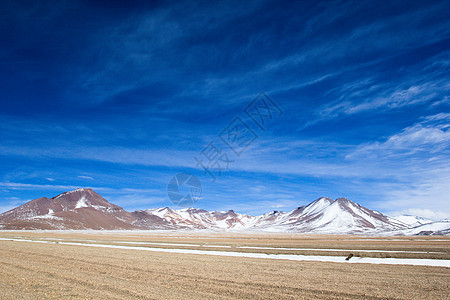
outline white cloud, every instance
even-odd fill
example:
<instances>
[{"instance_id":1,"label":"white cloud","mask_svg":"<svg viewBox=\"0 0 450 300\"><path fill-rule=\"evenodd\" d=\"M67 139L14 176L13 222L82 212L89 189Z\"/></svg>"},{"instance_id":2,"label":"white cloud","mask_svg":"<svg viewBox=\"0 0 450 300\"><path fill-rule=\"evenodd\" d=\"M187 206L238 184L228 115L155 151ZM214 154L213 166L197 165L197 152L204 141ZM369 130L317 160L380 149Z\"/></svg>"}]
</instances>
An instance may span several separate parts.
<instances>
[{"instance_id":1,"label":"white cloud","mask_svg":"<svg viewBox=\"0 0 450 300\"><path fill-rule=\"evenodd\" d=\"M435 106L437 102L444 103L445 95L449 91L449 87L445 80L440 80L432 81L418 85L407 85L411 78L407 78L405 81L396 86L388 86L392 83L386 83L370 87L370 90L364 90L368 88L366 84L368 79L362 81L360 86L356 82L352 91L345 93L345 91L341 91L338 93L344 93L337 101L326 105L320 108L318 114L323 118L333 118L340 115L350 115L378 109L385 110L397 109L402 107L426 103L430 103ZM359 99L367 99L362 102ZM417 81L418 77L412 80Z\"/></svg>"},{"instance_id":2,"label":"white cloud","mask_svg":"<svg viewBox=\"0 0 450 300\"><path fill-rule=\"evenodd\" d=\"M423 61L419 60L415 64L398 70L381 71L365 74L364 67L360 67L360 72L362 75L355 79L327 91L324 95L329 101L325 104L319 107L316 113L317 119L310 121L308 125L322 121L344 116L368 112L381 112L398 109L410 106L421 105L435 108L449 103L449 97L450 85L448 81L448 69L445 64L449 57L450 52L444 51ZM387 75L389 79L385 79Z\"/></svg>"},{"instance_id":3,"label":"white cloud","mask_svg":"<svg viewBox=\"0 0 450 300\"><path fill-rule=\"evenodd\" d=\"M44 189L57 190L62 189L67 191L68 190L72 190L80 187L77 186L63 185L35 184L29 184L13 182L0 182L0 187L8 189L17 190L41 189L44 190Z\"/></svg>"},{"instance_id":4,"label":"white cloud","mask_svg":"<svg viewBox=\"0 0 450 300\"><path fill-rule=\"evenodd\" d=\"M450 218L450 194L448 193L450 185L450 166L444 169L415 174L408 178L407 182L389 183L378 186L379 196L377 206L384 211L406 211L410 209L418 210L428 210L433 212L437 216L433 218ZM426 215L418 215L420 216L427 217Z\"/></svg>"},{"instance_id":5,"label":"white cloud","mask_svg":"<svg viewBox=\"0 0 450 300\"><path fill-rule=\"evenodd\" d=\"M0 155L10 155L31 157L46 158L81 159L100 161L123 164L132 164L148 166L178 166L193 167L195 163L193 156L199 153L192 151L186 151L151 149L140 149L120 147L83 147L71 146L66 148L58 147L48 147L44 148L38 147L0 146Z\"/></svg>"},{"instance_id":6,"label":"white cloud","mask_svg":"<svg viewBox=\"0 0 450 300\"><path fill-rule=\"evenodd\" d=\"M382 142L375 142L366 144L359 147L351 153L347 155L347 158L364 157L372 157L370 156L382 157L384 160L395 157L396 160L400 156L410 156L419 152L423 155L424 160L430 159L435 160L443 155L449 155L450 145L450 114L442 113L426 117L423 121L410 126L404 129L400 132L391 136L386 140Z\"/></svg>"},{"instance_id":7,"label":"white cloud","mask_svg":"<svg viewBox=\"0 0 450 300\"><path fill-rule=\"evenodd\" d=\"M445 219L450 217L450 215L447 213L439 211L434 211L430 209L418 208L408 208L410 209L402 210L391 215L396 216L401 215L403 214L417 216L433 220L440 220Z\"/></svg>"},{"instance_id":8,"label":"white cloud","mask_svg":"<svg viewBox=\"0 0 450 300\"><path fill-rule=\"evenodd\" d=\"M368 161L382 169L387 173L396 173L398 180L371 184L378 192L377 198L374 204L379 209L383 211L412 211L421 212L420 216L436 219L450 216L450 195L449 191L450 183L450 114L443 113L425 117L418 123L412 125L393 135L382 142L375 142L362 145L346 156L348 161Z\"/></svg>"}]
</instances>

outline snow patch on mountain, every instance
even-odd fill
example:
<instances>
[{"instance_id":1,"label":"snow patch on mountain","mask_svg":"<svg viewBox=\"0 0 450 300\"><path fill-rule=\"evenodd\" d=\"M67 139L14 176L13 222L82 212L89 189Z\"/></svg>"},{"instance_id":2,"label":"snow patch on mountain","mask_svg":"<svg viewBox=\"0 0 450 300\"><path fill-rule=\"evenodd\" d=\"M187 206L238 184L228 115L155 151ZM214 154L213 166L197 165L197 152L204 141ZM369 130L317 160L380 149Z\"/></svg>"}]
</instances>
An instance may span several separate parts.
<instances>
[{"instance_id":1,"label":"snow patch on mountain","mask_svg":"<svg viewBox=\"0 0 450 300\"><path fill-rule=\"evenodd\" d=\"M88 205L86 197L83 195L77 202L76 207L75 205L75 209L86 207L89 207L89 205Z\"/></svg>"},{"instance_id":2,"label":"snow patch on mountain","mask_svg":"<svg viewBox=\"0 0 450 300\"><path fill-rule=\"evenodd\" d=\"M449 235L450 233L450 221L436 221L438 222L433 222L421 225L410 229L403 230L396 232L392 232L396 234L409 235Z\"/></svg>"},{"instance_id":3,"label":"snow patch on mountain","mask_svg":"<svg viewBox=\"0 0 450 300\"><path fill-rule=\"evenodd\" d=\"M90 193L91 189L85 188L79 188L72 191L69 191L62 193L61 194L54 197L53 199L58 199L64 196L75 193L79 192Z\"/></svg>"},{"instance_id":4,"label":"snow patch on mountain","mask_svg":"<svg viewBox=\"0 0 450 300\"><path fill-rule=\"evenodd\" d=\"M47 214L43 215L38 215L28 218L31 219L48 219L61 220L62 218L55 216L54 215L54 211L51 209L49 209Z\"/></svg>"},{"instance_id":5,"label":"snow patch on mountain","mask_svg":"<svg viewBox=\"0 0 450 300\"><path fill-rule=\"evenodd\" d=\"M434 222L433 220L420 217L416 216L403 214L404 215L401 215L393 217L395 219L403 223L409 225L407 226L415 227L426 224Z\"/></svg>"}]
</instances>

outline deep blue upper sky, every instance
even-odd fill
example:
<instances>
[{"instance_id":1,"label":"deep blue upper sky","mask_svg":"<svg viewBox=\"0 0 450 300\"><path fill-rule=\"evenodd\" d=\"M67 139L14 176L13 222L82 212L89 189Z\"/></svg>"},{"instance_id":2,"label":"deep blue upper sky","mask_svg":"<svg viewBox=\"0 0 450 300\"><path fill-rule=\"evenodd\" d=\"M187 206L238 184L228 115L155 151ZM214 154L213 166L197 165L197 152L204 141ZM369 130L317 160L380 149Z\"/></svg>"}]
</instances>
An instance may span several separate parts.
<instances>
[{"instance_id":1,"label":"deep blue upper sky","mask_svg":"<svg viewBox=\"0 0 450 300\"><path fill-rule=\"evenodd\" d=\"M42 195L50 197L77 187L92 187L110 201L131 210L174 205L167 198L167 184L174 174L185 172L195 174L202 182L203 194L196 207L212 210L234 209L241 213L257 214L274 210L290 210L322 196L348 198L365 206L391 214L408 213L434 218L450 217L450 34L450 1L173 1L119 1L0 1L0 213ZM220 142L220 136L238 116L258 137L238 156ZM263 90L284 112L267 121L263 129L256 126L243 110ZM195 161L211 142L233 162L213 181Z\"/></svg>"}]
</instances>

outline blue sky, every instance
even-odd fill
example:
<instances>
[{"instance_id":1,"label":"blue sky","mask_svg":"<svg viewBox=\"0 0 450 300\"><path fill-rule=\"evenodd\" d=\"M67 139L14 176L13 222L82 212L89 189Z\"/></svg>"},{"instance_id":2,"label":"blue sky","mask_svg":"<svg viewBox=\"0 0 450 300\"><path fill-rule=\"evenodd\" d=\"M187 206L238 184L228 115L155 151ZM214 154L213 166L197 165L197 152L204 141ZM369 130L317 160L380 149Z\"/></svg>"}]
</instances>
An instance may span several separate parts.
<instances>
[{"instance_id":1,"label":"blue sky","mask_svg":"<svg viewBox=\"0 0 450 300\"><path fill-rule=\"evenodd\" d=\"M241 213L258 214L274 210L287 211L323 196L334 198L346 197L367 207L391 214L409 213L437 219L450 217L450 59L450 3L445 1L223 1L112 1L1 1L0 40L0 212L42 196L52 196L79 187L91 187L110 201L129 210L174 206L167 197L167 184L176 173L195 174L202 182L203 196L194 206L210 210L233 209ZM236 117L245 122L256 137L239 157L222 143L219 136ZM264 128L257 127L243 110L262 90L284 111L267 120ZM212 141L231 161L213 181L195 161Z\"/></svg>"}]
</instances>

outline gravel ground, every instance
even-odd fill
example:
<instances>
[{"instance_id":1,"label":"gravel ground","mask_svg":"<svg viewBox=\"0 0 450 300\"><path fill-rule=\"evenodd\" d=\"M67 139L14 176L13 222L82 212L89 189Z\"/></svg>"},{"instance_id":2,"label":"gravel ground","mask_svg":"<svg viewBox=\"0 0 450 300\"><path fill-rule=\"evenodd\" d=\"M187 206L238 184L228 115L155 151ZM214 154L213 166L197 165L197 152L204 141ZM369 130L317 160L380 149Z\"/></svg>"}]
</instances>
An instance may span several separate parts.
<instances>
[{"instance_id":1,"label":"gravel ground","mask_svg":"<svg viewBox=\"0 0 450 300\"><path fill-rule=\"evenodd\" d=\"M45 299L60 298L85 299L266 299L448 299L450 278L450 268L394 265L344 264L330 263L283 261L265 259L217 257L199 255L164 253L54 244L31 243L8 241L0 241L0 299ZM210 239L217 244L229 243L235 246L245 244L269 245L280 244L278 238L260 236L249 243L249 237L215 236ZM193 244L204 243L206 237L190 236L188 241ZM32 233L33 238L55 238L55 235L46 233ZM168 241L165 236L141 238L139 240ZM57 236L63 240L81 238L77 235L66 234ZM94 234L83 237L92 240L100 238ZM108 235L108 239L116 240L120 236ZM293 238L280 237L286 240L285 244ZM445 249L445 244L438 247ZM178 242L183 238L176 237Z\"/></svg>"}]
</instances>

